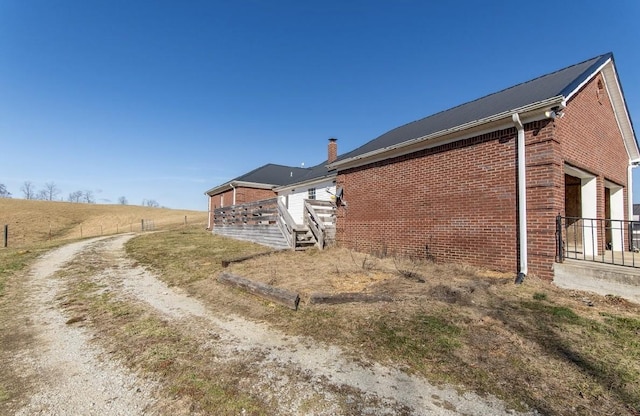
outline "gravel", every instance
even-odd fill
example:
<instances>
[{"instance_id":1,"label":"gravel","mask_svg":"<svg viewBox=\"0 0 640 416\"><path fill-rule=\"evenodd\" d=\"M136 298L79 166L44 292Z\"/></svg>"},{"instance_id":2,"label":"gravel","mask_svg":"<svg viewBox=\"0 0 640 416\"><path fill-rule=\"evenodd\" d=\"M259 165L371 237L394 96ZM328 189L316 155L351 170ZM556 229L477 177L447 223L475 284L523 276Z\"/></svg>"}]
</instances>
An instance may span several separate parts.
<instances>
[{"instance_id":1,"label":"gravel","mask_svg":"<svg viewBox=\"0 0 640 416\"><path fill-rule=\"evenodd\" d=\"M94 239L68 245L44 255L32 268L27 283L29 296L24 306L31 309L31 317L36 335L33 343L14 360L14 365L20 368L22 376L37 378L37 391L23 407L17 411L15 415L146 415L145 409L153 402L154 384L137 377L117 362L103 359L104 353L98 345L89 342L92 336L85 329L66 325L67 319L56 305L55 297L62 283L52 275L82 251L100 239Z\"/></svg>"},{"instance_id":2,"label":"gravel","mask_svg":"<svg viewBox=\"0 0 640 416\"><path fill-rule=\"evenodd\" d=\"M145 269L137 266L125 256L123 245L132 235L89 240L64 246L44 256L33 267L29 283L32 292L28 307L33 308L34 319L37 323L37 342L16 359L16 365L39 376L41 381L38 390L17 415L43 414L52 415L135 415L152 414L156 384L138 377L108 356L94 343L89 342L92 336L86 329L65 325L67 319L55 305L55 296L61 283L51 276L78 254L91 246L108 257L113 266L100 272L94 278L129 297L135 297L161 312L167 318L188 326L197 338L214 345L217 360L234 360L239 356L252 357L257 381L245 386L251 393L279 404L279 415L298 414L331 415L337 414L406 415L493 415L520 414L507 409L502 402L494 397L482 397L470 392L460 394L453 387L437 388L424 379L378 363L355 360L337 346L319 343L309 338L287 335L264 324L250 321L239 316L220 316L197 300L188 296L178 288L170 288ZM310 412L304 407L315 398L318 404ZM356 411L345 413L345 403Z\"/></svg>"}]
</instances>

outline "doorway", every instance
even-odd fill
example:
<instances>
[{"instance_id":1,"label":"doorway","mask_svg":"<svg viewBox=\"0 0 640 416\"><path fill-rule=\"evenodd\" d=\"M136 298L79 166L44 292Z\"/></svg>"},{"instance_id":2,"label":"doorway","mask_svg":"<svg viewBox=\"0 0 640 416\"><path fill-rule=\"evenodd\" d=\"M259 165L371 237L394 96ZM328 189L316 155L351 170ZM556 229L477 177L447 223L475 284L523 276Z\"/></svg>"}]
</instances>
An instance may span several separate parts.
<instances>
[{"instance_id":1,"label":"doorway","mask_svg":"<svg viewBox=\"0 0 640 416\"><path fill-rule=\"evenodd\" d=\"M597 207L597 181L594 175L569 165L564 165L565 180L565 214L567 221L565 228L566 239L564 243L566 251L580 253L586 256L598 255L598 240Z\"/></svg>"}]
</instances>

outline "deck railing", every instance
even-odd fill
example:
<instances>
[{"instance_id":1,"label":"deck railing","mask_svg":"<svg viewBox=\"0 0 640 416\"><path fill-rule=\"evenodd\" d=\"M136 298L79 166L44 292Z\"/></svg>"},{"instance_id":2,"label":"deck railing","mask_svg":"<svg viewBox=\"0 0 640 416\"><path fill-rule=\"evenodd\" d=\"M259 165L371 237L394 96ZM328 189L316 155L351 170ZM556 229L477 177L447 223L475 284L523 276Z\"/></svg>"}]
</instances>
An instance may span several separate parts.
<instances>
[{"instance_id":1,"label":"deck railing","mask_svg":"<svg viewBox=\"0 0 640 416\"><path fill-rule=\"evenodd\" d=\"M214 226L235 225L272 225L277 223L279 215L278 210L277 198L270 199L218 208L214 209Z\"/></svg>"},{"instance_id":2,"label":"deck railing","mask_svg":"<svg viewBox=\"0 0 640 416\"><path fill-rule=\"evenodd\" d=\"M556 216L556 262L562 262L566 259L574 259L634 267L640 267L640 222L635 221Z\"/></svg>"}]
</instances>

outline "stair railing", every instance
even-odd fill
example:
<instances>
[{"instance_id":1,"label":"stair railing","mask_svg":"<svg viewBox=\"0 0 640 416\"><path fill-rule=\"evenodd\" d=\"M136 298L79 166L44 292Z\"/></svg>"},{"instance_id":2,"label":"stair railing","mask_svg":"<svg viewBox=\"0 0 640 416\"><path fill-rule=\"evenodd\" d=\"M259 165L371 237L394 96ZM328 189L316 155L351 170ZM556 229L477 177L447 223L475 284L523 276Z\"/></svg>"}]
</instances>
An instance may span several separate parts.
<instances>
[{"instance_id":1,"label":"stair railing","mask_svg":"<svg viewBox=\"0 0 640 416\"><path fill-rule=\"evenodd\" d=\"M305 221L316 240L316 245L321 251L324 247L325 226L324 222L318 215L315 211L313 207L309 202L305 200L304 207L304 215Z\"/></svg>"},{"instance_id":2,"label":"stair railing","mask_svg":"<svg viewBox=\"0 0 640 416\"><path fill-rule=\"evenodd\" d=\"M290 247L295 250L296 246L296 224L288 210L284 205L282 201L278 197L277 201L278 213L278 224Z\"/></svg>"}]
</instances>

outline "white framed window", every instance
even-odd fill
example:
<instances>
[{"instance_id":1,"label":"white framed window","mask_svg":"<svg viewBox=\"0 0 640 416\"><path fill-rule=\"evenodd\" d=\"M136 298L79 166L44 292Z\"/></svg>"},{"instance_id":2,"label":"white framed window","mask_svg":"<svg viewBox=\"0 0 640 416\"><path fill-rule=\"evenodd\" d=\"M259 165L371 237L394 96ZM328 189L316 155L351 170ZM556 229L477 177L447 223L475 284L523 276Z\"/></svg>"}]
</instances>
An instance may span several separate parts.
<instances>
[{"instance_id":1,"label":"white framed window","mask_svg":"<svg viewBox=\"0 0 640 416\"><path fill-rule=\"evenodd\" d=\"M308 199L313 200L317 199L316 198L316 189L314 188L309 188L308 191Z\"/></svg>"}]
</instances>

